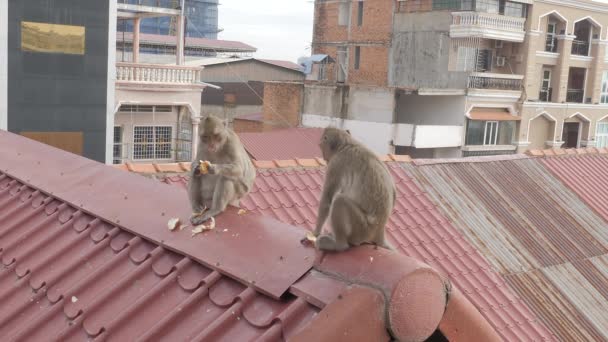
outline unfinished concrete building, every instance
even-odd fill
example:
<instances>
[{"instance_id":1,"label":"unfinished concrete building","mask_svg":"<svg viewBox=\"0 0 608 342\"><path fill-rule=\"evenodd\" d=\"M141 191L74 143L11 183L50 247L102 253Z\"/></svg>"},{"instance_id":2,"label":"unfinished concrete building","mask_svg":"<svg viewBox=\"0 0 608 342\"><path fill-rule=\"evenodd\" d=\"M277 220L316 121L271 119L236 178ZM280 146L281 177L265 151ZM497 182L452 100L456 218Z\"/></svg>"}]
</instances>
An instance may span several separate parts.
<instances>
[{"instance_id":1,"label":"unfinished concrete building","mask_svg":"<svg viewBox=\"0 0 608 342\"><path fill-rule=\"evenodd\" d=\"M428 158L510 154L532 149L563 147L606 146L608 142L608 71L605 67L607 34L603 28L608 22L608 5L586 0L368 0L364 1L316 1L312 61L303 90L302 123L307 126L322 127L332 124L347 128L376 152L404 154Z\"/></svg>"}]
</instances>

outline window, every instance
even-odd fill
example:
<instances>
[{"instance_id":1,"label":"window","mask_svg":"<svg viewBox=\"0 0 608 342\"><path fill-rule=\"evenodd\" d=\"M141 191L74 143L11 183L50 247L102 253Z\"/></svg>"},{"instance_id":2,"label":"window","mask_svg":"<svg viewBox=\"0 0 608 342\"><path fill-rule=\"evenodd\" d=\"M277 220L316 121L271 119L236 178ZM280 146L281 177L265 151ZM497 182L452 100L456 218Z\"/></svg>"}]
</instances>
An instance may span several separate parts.
<instances>
[{"instance_id":1,"label":"window","mask_svg":"<svg viewBox=\"0 0 608 342\"><path fill-rule=\"evenodd\" d=\"M133 149L133 159L137 160L154 159L171 159L172 127L170 126L134 126Z\"/></svg>"},{"instance_id":2,"label":"window","mask_svg":"<svg viewBox=\"0 0 608 342\"><path fill-rule=\"evenodd\" d=\"M473 0L433 0L433 10L473 10Z\"/></svg>"},{"instance_id":3,"label":"window","mask_svg":"<svg viewBox=\"0 0 608 342\"><path fill-rule=\"evenodd\" d=\"M347 51L348 51L346 46L339 46L337 49L337 82L338 82L342 83L346 81L349 63L348 65L348 56Z\"/></svg>"},{"instance_id":4,"label":"window","mask_svg":"<svg viewBox=\"0 0 608 342\"><path fill-rule=\"evenodd\" d=\"M361 49L358 45L356 48L355 46L355 62L354 60L355 65L354 66L355 70L359 70L360 66L360 55Z\"/></svg>"},{"instance_id":5,"label":"window","mask_svg":"<svg viewBox=\"0 0 608 342\"><path fill-rule=\"evenodd\" d=\"M543 75L541 83L540 95L539 97L540 101L547 102L551 102L552 93L551 82L551 70L547 69L543 69Z\"/></svg>"},{"instance_id":6,"label":"window","mask_svg":"<svg viewBox=\"0 0 608 342\"><path fill-rule=\"evenodd\" d=\"M122 127L120 126L115 126L114 128L113 139L114 144L113 147L113 164L118 164L122 163L122 153L123 149L122 142Z\"/></svg>"},{"instance_id":7,"label":"window","mask_svg":"<svg viewBox=\"0 0 608 342\"><path fill-rule=\"evenodd\" d=\"M596 143L596 147L600 148L604 148L608 147L608 122L601 122L597 124Z\"/></svg>"},{"instance_id":8,"label":"window","mask_svg":"<svg viewBox=\"0 0 608 342\"><path fill-rule=\"evenodd\" d=\"M557 52L557 34L556 36L557 28L557 24L554 22L549 22L548 24L546 36L546 44L545 51L554 53Z\"/></svg>"},{"instance_id":9,"label":"window","mask_svg":"<svg viewBox=\"0 0 608 342\"><path fill-rule=\"evenodd\" d=\"M508 145L512 144L513 134L515 127L515 121L486 121L468 120L465 142L466 145L482 145L487 146L504 145Z\"/></svg>"},{"instance_id":10,"label":"window","mask_svg":"<svg viewBox=\"0 0 608 342\"><path fill-rule=\"evenodd\" d=\"M607 102L608 104L608 71L604 71L603 74L601 90L601 94L600 103L606 104Z\"/></svg>"},{"instance_id":11,"label":"window","mask_svg":"<svg viewBox=\"0 0 608 342\"><path fill-rule=\"evenodd\" d=\"M338 21L338 25L341 26L348 26L350 22L351 10L351 2L341 2L339 5Z\"/></svg>"},{"instance_id":12,"label":"window","mask_svg":"<svg viewBox=\"0 0 608 342\"><path fill-rule=\"evenodd\" d=\"M522 3L515 2L509 1L501 1L500 6L500 13L506 16L515 17L525 17L527 16L526 9L526 5Z\"/></svg>"},{"instance_id":13,"label":"window","mask_svg":"<svg viewBox=\"0 0 608 342\"><path fill-rule=\"evenodd\" d=\"M476 3L476 11L488 13L499 13L499 1L497 0L477 0Z\"/></svg>"},{"instance_id":14,"label":"window","mask_svg":"<svg viewBox=\"0 0 608 342\"><path fill-rule=\"evenodd\" d=\"M363 17L364 3L363 1L359 1L358 4L358 21L357 19L358 26L362 26L363 22Z\"/></svg>"},{"instance_id":15,"label":"window","mask_svg":"<svg viewBox=\"0 0 608 342\"><path fill-rule=\"evenodd\" d=\"M461 46L458 47L457 66L456 64L457 71L473 71L482 72L487 71L491 69L492 59L492 50L480 49L473 47L465 47Z\"/></svg>"}]
</instances>

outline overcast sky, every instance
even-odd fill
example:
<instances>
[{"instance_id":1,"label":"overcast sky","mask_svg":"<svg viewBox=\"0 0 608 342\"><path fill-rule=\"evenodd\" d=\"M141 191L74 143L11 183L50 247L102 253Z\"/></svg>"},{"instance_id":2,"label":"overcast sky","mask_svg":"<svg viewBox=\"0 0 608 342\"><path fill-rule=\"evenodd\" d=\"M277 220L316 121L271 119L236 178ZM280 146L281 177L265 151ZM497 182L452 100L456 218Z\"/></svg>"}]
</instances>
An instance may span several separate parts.
<instances>
[{"instance_id":1,"label":"overcast sky","mask_svg":"<svg viewBox=\"0 0 608 342\"><path fill-rule=\"evenodd\" d=\"M221 0L219 8L219 27L225 30L219 34L219 39L238 40L258 48L256 58L281 59L296 62L299 56L310 55L310 44L312 40L312 34L314 2L310 0Z\"/></svg>"}]
</instances>

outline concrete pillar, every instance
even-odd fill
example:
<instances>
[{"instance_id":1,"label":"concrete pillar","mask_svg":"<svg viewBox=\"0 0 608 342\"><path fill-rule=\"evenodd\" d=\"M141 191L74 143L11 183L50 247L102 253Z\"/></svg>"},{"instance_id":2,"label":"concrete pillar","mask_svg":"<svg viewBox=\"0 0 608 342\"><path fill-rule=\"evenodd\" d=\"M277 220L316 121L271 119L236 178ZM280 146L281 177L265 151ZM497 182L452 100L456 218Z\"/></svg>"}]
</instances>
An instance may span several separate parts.
<instances>
[{"instance_id":1,"label":"concrete pillar","mask_svg":"<svg viewBox=\"0 0 608 342\"><path fill-rule=\"evenodd\" d=\"M135 18L134 21L133 26L133 36L132 45L133 55L132 62L134 63L138 63L139 61L140 39L140 30L141 18Z\"/></svg>"},{"instance_id":2,"label":"concrete pillar","mask_svg":"<svg viewBox=\"0 0 608 342\"><path fill-rule=\"evenodd\" d=\"M539 47L540 41L541 31L531 30L527 34L525 45L526 49L526 60L525 79L526 95L528 100L538 100L539 96L540 82L540 71L536 64L536 54L537 50L543 50Z\"/></svg>"},{"instance_id":3,"label":"concrete pillar","mask_svg":"<svg viewBox=\"0 0 608 342\"><path fill-rule=\"evenodd\" d=\"M589 77L591 77L592 83L592 89L587 90L589 95L590 93L592 99L592 103L596 104L600 102L601 88L602 76L603 78L604 63L606 51L606 47L608 44L608 40L592 40L593 52L593 63L591 68L588 73Z\"/></svg>"},{"instance_id":4,"label":"concrete pillar","mask_svg":"<svg viewBox=\"0 0 608 342\"><path fill-rule=\"evenodd\" d=\"M199 125L201 121L201 117L192 117L192 147L191 149L192 153L191 159L194 160L195 156L196 156L197 152L199 137Z\"/></svg>"},{"instance_id":5,"label":"concrete pillar","mask_svg":"<svg viewBox=\"0 0 608 342\"><path fill-rule=\"evenodd\" d=\"M176 58L177 56L176 63L178 65L184 65L184 45L185 29L184 24L185 22L183 14L177 17L177 29L176 40L177 38L176 47Z\"/></svg>"},{"instance_id":6,"label":"concrete pillar","mask_svg":"<svg viewBox=\"0 0 608 342\"><path fill-rule=\"evenodd\" d=\"M554 98L556 103L566 103L568 87L568 82L572 44L576 36L572 35L560 35L557 37L559 41L558 46L559 59L555 71L556 69L558 80L558 85L554 91Z\"/></svg>"}]
</instances>

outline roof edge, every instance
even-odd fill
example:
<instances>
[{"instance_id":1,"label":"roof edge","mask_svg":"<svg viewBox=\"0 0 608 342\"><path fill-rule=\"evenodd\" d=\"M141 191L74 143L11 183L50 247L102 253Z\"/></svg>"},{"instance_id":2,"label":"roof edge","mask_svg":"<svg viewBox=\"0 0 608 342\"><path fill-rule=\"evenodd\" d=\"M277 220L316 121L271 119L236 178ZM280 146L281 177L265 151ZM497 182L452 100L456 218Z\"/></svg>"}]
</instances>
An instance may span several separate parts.
<instances>
[{"instance_id":1,"label":"roof edge","mask_svg":"<svg viewBox=\"0 0 608 342\"><path fill-rule=\"evenodd\" d=\"M604 155L608 155L608 148L603 148L587 147L585 148L580 148L564 149L560 148L540 150L530 150L526 151L526 154L531 157L558 157L582 155L598 155L596 154Z\"/></svg>"}]
</instances>

